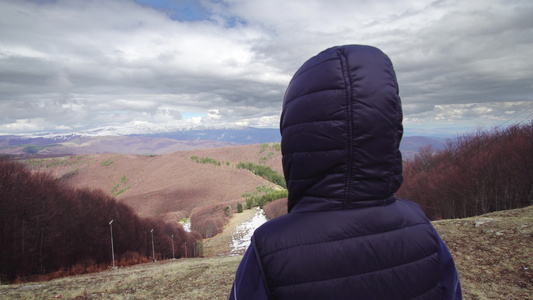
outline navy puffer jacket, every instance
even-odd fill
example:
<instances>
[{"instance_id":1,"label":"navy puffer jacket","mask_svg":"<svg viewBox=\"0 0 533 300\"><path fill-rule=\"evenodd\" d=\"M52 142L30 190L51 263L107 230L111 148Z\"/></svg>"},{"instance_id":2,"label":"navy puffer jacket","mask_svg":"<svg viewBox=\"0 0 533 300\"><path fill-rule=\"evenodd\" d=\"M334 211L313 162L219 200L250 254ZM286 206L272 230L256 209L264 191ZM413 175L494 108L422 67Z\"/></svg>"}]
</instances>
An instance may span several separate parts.
<instances>
[{"instance_id":1,"label":"navy puffer jacket","mask_svg":"<svg viewBox=\"0 0 533 300\"><path fill-rule=\"evenodd\" d=\"M403 131L401 105L395 73L389 58L378 49L367 46L352 45L331 48L310 59L296 72L285 94L281 119L283 166L289 192L288 214L268 222L255 231L251 245L240 265L231 296L237 299L461 299L461 291L453 260L444 244L420 208L414 203L394 197L402 181L402 163L399 145Z\"/></svg>"}]
</instances>

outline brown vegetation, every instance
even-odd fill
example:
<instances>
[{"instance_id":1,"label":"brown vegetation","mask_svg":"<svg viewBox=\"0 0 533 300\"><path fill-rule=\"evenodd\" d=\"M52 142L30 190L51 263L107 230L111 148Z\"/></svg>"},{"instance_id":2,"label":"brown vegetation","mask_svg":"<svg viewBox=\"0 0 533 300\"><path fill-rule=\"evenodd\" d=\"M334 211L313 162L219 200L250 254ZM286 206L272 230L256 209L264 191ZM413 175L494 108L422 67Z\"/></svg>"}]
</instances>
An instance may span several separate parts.
<instances>
[{"instance_id":1,"label":"brown vegetation","mask_svg":"<svg viewBox=\"0 0 533 300\"><path fill-rule=\"evenodd\" d=\"M191 215L190 222L191 220L191 229L200 233L203 238L209 238L223 231L224 226L229 220L233 216L233 212L237 205L237 203L226 203L224 204L214 204L202 207L195 209Z\"/></svg>"},{"instance_id":2,"label":"brown vegetation","mask_svg":"<svg viewBox=\"0 0 533 300\"><path fill-rule=\"evenodd\" d=\"M113 229L113 240L115 259L124 263L141 260L140 257L152 257L152 248L156 253L156 258L172 258L172 234L176 246L175 257L183 256L185 249L179 246L188 240L190 245L201 237L196 234L187 234L181 226L175 226L156 218L147 219L139 218L130 207L116 200L100 190L82 189L75 189L62 183L46 173L32 173L21 163L0 159L0 242L0 275L4 279L12 280L36 274L55 273L75 274L86 271L92 267L104 264L112 265L112 255L110 238L111 224ZM154 230L153 239L154 249L152 247L151 230Z\"/></svg>"},{"instance_id":3,"label":"brown vegetation","mask_svg":"<svg viewBox=\"0 0 533 300\"><path fill-rule=\"evenodd\" d=\"M417 202L424 210L430 219L439 219L460 218L483 214L489 212L523 207L533 204L533 123L522 126L518 125L499 130L481 131L471 135L461 137L455 142L449 142L445 150L434 152L430 147L422 149L413 159L404 164L404 182L397 196Z\"/></svg>"},{"instance_id":4,"label":"brown vegetation","mask_svg":"<svg viewBox=\"0 0 533 300\"><path fill-rule=\"evenodd\" d=\"M267 219L271 220L282 215L287 214L287 203L288 199L286 198L282 198L284 199L280 199L270 202L263 207Z\"/></svg>"},{"instance_id":5,"label":"brown vegetation","mask_svg":"<svg viewBox=\"0 0 533 300\"><path fill-rule=\"evenodd\" d=\"M243 146L179 152L153 156L125 155L109 154L76 156L45 159L33 159L24 161L33 170L47 172L69 184L76 187L100 189L131 207L141 217L162 216L168 220L172 219L177 220L190 216L192 210L197 207L224 202L242 200L241 194L254 191L256 186L271 185L268 181L255 175L247 170L235 168L239 162L251 162L268 166L275 170L281 170L281 153L276 150L266 150L260 154L261 145ZM197 163L189 158L194 155L201 157L209 157L221 162L221 166ZM267 151L274 153L266 159L261 159Z\"/></svg>"}]
</instances>

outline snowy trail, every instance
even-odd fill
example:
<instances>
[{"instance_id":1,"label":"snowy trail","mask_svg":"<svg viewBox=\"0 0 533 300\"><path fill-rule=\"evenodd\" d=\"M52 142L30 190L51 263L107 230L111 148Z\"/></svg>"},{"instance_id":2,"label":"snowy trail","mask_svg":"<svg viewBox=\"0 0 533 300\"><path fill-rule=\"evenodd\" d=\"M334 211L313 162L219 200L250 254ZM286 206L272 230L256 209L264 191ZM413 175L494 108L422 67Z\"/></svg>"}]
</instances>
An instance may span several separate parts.
<instances>
[{"instance_id":1,"label":"snowy trail","mask_svg":"<svg viewBox=\"0 0 533 300\"><path fill-rule=\"evenodd\" d=\"M267 221L263 210L258 208L253 218L243 223L236 228L232 235L232 243L230 244L231 250L229 256L241 255L245 252L251 241L252 236L254 231L260 226Z\"/></svg>"}]
</instances>

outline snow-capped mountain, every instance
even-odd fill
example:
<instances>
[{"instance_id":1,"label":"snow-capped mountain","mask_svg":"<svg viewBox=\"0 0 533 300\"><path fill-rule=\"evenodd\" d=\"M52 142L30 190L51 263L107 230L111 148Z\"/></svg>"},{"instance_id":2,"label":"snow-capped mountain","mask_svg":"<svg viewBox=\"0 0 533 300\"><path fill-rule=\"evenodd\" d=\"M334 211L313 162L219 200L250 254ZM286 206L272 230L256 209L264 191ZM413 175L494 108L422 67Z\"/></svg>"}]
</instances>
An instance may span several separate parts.
<instances>
[{"instance_id":1,"label":"snow-capped mountain","mask_svg":"<svg viewBox=\"0 0 533 300\"><path fill-rule=\"evenodd\" d=\"M203 148L222 147L226 146L278 142L282 141L278 128L260 128L237 126L228 124L220 125L211 125L186 123L174 124L151 124L138 122L133 124L117 127L109 126L74 132L52 133L42 133L20 136L0 136L0 154L44 154L48 155L104 153L155 154ZM411 157L417 153L419 148L423 146L432 145L434 149L441 149L445 143L444 139L433 137L422 137L404 137L400 148L405 159Z\"/></svg>"},{"instance_id":2,"label":"snow-capped mountain","mask_svg":"<svg viewBox=\"0 0 533 300\"><path fill-rule=\"evenodd\" d=\"M153 123L138 121L123 125L117 126L104 126L80 131L68 132L43 132L26 135L27 137L38 138L62 139L77 136L89 136L93 137L110 136L129 136L133 135L138 136L163 134L176 132L210 130L245 130L253 127L240 126L229 123L212 123L204 121L201 123L194 122L190 120L187 120L182 122L162 123Z\"/></svg>"}]
</instances>

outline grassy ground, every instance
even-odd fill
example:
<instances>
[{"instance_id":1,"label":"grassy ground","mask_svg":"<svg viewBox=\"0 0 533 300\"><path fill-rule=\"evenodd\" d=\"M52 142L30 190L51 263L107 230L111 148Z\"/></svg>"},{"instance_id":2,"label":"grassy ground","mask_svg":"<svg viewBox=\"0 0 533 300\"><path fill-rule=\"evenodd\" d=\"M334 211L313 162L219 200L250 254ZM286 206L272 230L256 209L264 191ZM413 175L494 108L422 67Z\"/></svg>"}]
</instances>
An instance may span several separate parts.
<instances>
[{"instance_id":1,"label":"grassy ground","mask_svg":"<svg viewBox=\"0 0 533 300\"><path fill-rule=\"evenodd\" d=\"M449 247L455 260L463 288L464 299L533 299L533 206L522 209L493 213L482 216L463 219L435 221L434 225ZM199 259L180 259L151 263L97 273L42 282L0 286L0 299L52 299L58 295L65 299L227 299L241 255L233 257L214 257ZM224 240L232 236L226 232L220 240L211 240L211 254L215 255L223 249ZM247 216L242 214L235 214L234 220L228 225L228 229L234 228L240 219L246 220Z\"/></svg>"},{"instance_id":2,"label":"grassy ground","mask_svg":"<svg viewBox=\"0 0 533 300\"><path fill-rule=\"evenodd\" d=\"M151 263L97 273L58 279L47 282L42 282L5 286L0 286L0 299L53 299L60 294L62 299L227 299L230 291L236 269L241 257L237 257L169 260Z\"/></svg>"},{"instance_id":3,"label":"grassy ground","mask_svg":"<svg viewBox=\"0 0 533 300\"><path fill-rule=\"evenodd\" d=\"M454 258L459 274L465 299L533 299L533 205L525 208L492 213L481 216L454 220L445 220L433 222L435 227L447 245Z\"/></svg>"}]
</instances>

